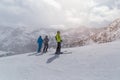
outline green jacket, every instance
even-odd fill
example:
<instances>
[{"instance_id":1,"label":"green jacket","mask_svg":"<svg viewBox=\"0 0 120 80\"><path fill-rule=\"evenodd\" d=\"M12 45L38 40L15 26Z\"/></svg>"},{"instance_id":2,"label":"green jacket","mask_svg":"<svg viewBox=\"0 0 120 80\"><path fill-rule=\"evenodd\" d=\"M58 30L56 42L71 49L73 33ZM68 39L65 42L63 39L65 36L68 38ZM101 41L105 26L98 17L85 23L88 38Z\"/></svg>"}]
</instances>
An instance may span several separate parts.
<instances>
[{"instance_id":1,"label":"green jacket","mask_svg":"<svg viewBox=\"0 0 120 80\"><path fill-rule=\"evenodd\" d=\"M55 37L55 38L57 42L61 42L62 40L60 34L57 33Z\"/></svg>"}]
</instances>

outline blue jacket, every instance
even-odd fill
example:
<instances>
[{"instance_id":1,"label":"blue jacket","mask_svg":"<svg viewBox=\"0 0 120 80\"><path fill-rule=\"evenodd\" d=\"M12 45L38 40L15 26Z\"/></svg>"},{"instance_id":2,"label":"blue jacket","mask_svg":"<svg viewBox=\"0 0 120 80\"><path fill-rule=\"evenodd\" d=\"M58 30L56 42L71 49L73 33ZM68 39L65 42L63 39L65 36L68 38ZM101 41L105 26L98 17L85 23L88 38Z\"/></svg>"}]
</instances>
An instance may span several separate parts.
<instances>
[{"instance_id":1,"label":"blue jacket","mask_svg":"<svg viewBox=\"0 0 120 80\"><path fill-rule=\"evenodd\" d=\"M37 41L38 44L41 45L42 45L43 41L44 40L40 37L42 36L40 36Z\"/></svg>"}]
</instances>

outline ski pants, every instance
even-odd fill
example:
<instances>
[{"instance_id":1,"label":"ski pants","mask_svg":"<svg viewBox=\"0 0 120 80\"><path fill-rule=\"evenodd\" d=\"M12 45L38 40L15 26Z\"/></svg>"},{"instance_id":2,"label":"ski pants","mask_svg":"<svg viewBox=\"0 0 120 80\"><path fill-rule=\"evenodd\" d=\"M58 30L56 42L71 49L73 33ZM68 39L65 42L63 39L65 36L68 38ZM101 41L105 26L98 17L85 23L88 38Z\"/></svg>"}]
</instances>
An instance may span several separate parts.
<instances>
[{"instance_id":1,"label":"ski pants","mask_svg":"<svg viewBox=\"0 0 120 80\"><path fill-rule=\"evenodd\" d=\"M56 53L60 53L61 51L61 42L57 42L57 44Z\"/></svg>"},{"instance_id":2,"label":"ski pants","mask_svg":"<svg viewBox=\"0 0 120 80\"><path fill-rule=\"evenodd\" d=\"M38 53L41 52L42 44L38 44L38 50L37 51Z\"/></svg>"},{"instance_id":3,"label":"ski pants","mask_svg":"<svg viewBox=\"0 0 120 80\"><path fill-rule=\"evenodd\" d=\"M43 52L45 52L46 54L48 47L48 43L44 44L44 47Z\"/></svg>"}]
</instances>

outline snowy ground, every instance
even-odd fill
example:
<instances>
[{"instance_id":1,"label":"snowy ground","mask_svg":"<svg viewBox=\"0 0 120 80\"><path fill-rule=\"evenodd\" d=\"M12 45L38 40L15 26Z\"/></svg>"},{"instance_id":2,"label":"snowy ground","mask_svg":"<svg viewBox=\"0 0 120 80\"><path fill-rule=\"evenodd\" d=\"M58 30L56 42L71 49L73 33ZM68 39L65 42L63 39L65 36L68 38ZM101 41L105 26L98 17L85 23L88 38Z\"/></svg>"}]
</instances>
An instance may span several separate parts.
<instances>
[{"instance_id":1,"label":"snowy ground","mask_svg":"<svg viewBox=\"0 0 120 80\"><path fill-rule=\"evenodd\" d=\"M54 51L50 50L50 52L46 54L40 55L35 55L35 53L29 53L25 54L17 55L6 57L0 57L0 80L120 80L120 41L116 41L111 43L101 44L100 45L96 44L88 46L80 47L81 48L64 49L63 51L67 50L68 51L72 52L72 54L66 54L58 55L54 55ZM0 53L4 53L2 52L0 52Z\"/></svg>"}]
</instances>

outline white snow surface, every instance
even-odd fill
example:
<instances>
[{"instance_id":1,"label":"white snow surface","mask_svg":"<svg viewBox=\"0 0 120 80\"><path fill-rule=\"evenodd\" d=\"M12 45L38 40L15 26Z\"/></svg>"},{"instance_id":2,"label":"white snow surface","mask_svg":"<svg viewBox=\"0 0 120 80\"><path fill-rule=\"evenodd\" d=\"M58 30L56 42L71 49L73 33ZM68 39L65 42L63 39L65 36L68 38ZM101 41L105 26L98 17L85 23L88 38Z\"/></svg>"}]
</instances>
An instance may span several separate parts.
<instances>
[{"instance_id":1,"label":"white snow surface","mask_svg":"<svg viewBox=\"0 0 120 80\"><path fill-rule=\"evenodd\" d=\"M81 47L72 48L62 49L62 51L65 51L72 52L72 54L68 54L54 55L54 49L49 51L48 53L41 55L36 55L36 53L34 52L18 55L11 56L5 57L0 57L0 80L120 80L120 41L114 41L116 42L101 44L95 44L87 46ZM2 53L1 51L0 53Z\"/></svg>"}]
</instances>

